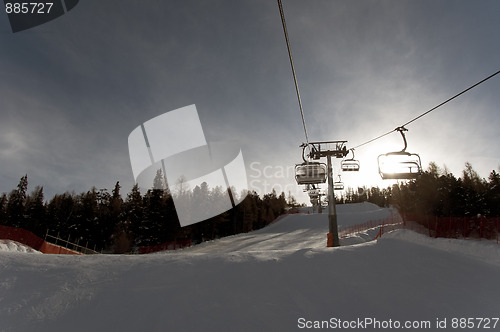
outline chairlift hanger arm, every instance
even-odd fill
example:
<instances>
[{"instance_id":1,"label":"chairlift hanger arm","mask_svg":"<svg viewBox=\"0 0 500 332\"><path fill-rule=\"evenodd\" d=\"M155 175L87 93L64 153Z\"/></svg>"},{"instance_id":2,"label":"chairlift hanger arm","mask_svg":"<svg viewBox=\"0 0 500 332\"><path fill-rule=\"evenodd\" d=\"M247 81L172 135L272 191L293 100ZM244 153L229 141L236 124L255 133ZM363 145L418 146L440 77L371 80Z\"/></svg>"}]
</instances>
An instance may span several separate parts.
<instances>
[{"instance_id":1,"label":"chairlift hanger arm","mask_svg":"<svg viewBox=\"0 0 500 332\"><path fill-rule=\"evenodd\" d=\"M318 158L314 158L314 157L317 153L318 152L316 147L314 145L310 144L303 143L299 146L303 148L302 151L302 158L305 163L306 163L310 162L306 159L305 152L306 148L309 148L309 151L308 158L313 159L320 159Z\"/></svg>"},{"instance_id":2,"label":"chairlift hanger arm","mask_svg":"<svg viewBox=\"0 0 500 332\"><path fill-rule=\"evenodd\" d=\"M354 161L355 159L354 148L352 148L348 150L349 153L349 150L352 154L352 157L349 159L344 159L347 161Z\"/></svg>"},{"instance_id":3,"label":"chairlift hanger arm","mask_svg":"<svg viewBox=\"0 0 500 332\"><path fill-rule=\"evenodd\" d=\"M404 131L409 131L403 126L396 128L395 131L399 131L402 136L404 143L404 148L399 152L405 152L407 147L407 141L405 136Z\"/></svg>"}]
</instances>

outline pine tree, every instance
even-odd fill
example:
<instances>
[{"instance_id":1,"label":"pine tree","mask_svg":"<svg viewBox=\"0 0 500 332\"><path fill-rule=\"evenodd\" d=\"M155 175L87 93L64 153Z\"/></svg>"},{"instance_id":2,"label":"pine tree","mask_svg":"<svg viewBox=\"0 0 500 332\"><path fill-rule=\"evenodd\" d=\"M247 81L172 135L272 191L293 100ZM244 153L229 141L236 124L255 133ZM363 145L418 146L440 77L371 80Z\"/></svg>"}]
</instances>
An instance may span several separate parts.
<instances>
[{"instance_id":1,"label":"pine tree","mask_svg":"<svg viewBox=\"0 0 500 332\"><path fill-rule=\"evenodd\" d=\"M116 182L115 186L112 192L112 195L110 201L110 215L111 213L113 219L117 222L120 220L123 201L122 196L121 198L120 191L121 187L119 183L120 182Z\"/></svg>"},{"instance_id":2,"label":"pine tree","mask_svg":"<svg viewBox=\"0 0 500 332\"><path fill-rule=\"evenodd\" d=\"M296 198L291 194L291 191L288 192L287 205L288 207L293 208L297 207L298 205Z\"/></svg>"},{"instance_id":3,"label":"pine tree","mask_svg":"<svg viewBox=\"0 0 500 332\"><path fill-rule=\"evenodd\" d=\"M437 180L439 176L438 169L435 163L430 163L428 170L422 174L418 180L414 182L416 190L415 197L415 207L421 214L428 215L440 215L442 207L439 203L439 192L437 186L438 182Z\"/></svg>"},{"instance_id":4,"label":"pine tree","mask_svg":"<svg viewBox=\"0 0 500 332\"><path fill-rule=\"evenodd\" d=\"M15 227L21 227L25 226L25 208L27 188L28 184L27 175L26 175L21 178L19 183L16 189L11 191L8 198L7 209L7 225Z\"/></svg>"},{"instance_id":5,"label":"pine tree","mask_svg":"<svg viewBox=\"0 0 500 332\"><path fill-rule=\"evenodd\" d=\"M127 223L130 233L132 242L136 245L139 245L142 241L143 236L141 232L141 226L144 215L144 210L143 199L139 190L138 184L135 184L129 194L128 194L124 204L124 217L127 221Z\"/></svg>"},{"instance_id":6,"label":"pine tree","mask_svg":"<svg viewBox=\"0 0 500 332\"><path fill-rule=\"evenodd\" d=\"M257 229L256 225L258 221L259 214L259 210L257 204L257 200L259 199L258 194L254 191L249 192L247 196L243 202L244 224L244 231L250 231L254 229Z\"/></svg>"},{"instance_id":7,"label":"pine tree","mask_svg":"<svg viewBox=\"0 0 500 332\"><path fill-rule=\"evenodd\" d=\"M7 205L8 199L6 194L4 192L0 197L0 225L7 225Z\"/></svg>"},{"instance_id":8,"label":"pine tree","mask_svg":"<svg viewBox=\"0 0 500 332\"><path fill-rule=\"evenodd\" d=\"M117 181L111 195L105 189L101 189L97 194L98 204L99 209L97 221L101 235L103 246L108 250L112 249L115 243L114 239L117 228L124 229L121 224L125 222L124 214L122 212L122 207L123 201L120 194L121 185Z\"/></svg>"},{"instance_id":9,"label":"pine tree","mask_svg":"<svg viewBox=\"0 0 500 332\"><path fill-rule=\"evenodd\" d=\"M155 177L153 181L153 189L158 190L164 190L166 187L163 174L161 169L158 169L156 173Z\"/></svg>"},{"instance_id":10,"label":"pine tree","mask_svg":"<svg viewBox=\"0 0 500 332\"><path fill-rule=\"evenodd\" d=\"M368 201L381 207L383 207L387 204L386 203L385 197L381 191L380 188L376 187L373 187L368 190L369 194L369 196Z\"/></svg>"},{"instance_id":11,"label":"pine tree","mask_svg":"<svg viewBox=\"0 0 500 332\"><path fill-rule=\"evenodd\" d=\"M102 236L99 223L99 206L97 190L94 186L91 190L81 194L76 198L75 211L74 224L70 225L69 228L71 239L77 238L77 241L84 241L89 243L89 247L98 250L103 249L104 242Z\"/></svg>"},{"instance_id":12,"label":"pine tree","mask_svg":"<svg viewBox=\"0 0 500 332\"><path fill-rule=\"evenodd\" d=\"M234 228L230 222L231 221L229 213L223 212L209 220L211 227L210 236L212 239L227 235L231 233L230 228L231 230ZM210 204L210 208L214 211L223 211L227 203L229 198L228 191L219 186L211 189L208 199L208 203ZM194 204L197 201L193 201ZM208 191L208 185L207 188Z\"/></svg>"},{"instance_id":13,"label":"pine tree","mask_svg":"<svg viewBox=\"0 0 500 332\"><path fill-rule=\"evenodd\" d=\"M126 253L131 251L132 247L132 236L130 229L129 220L127 219L123 200L120 194L121 185L116 181L109 204L109 213L111 224L113 227L113 233L110 239L110 243L113 247L113 253Z\"/></svg>"},{"instance_id":14,"label":"pine tree","mask_svg":"<svg viewBox=\"0 0 500 332\"><path fill-rule=\"evenodd\" d=\"M31 231L35 234L42 237L46 234L47 226L45 222L46 218L46 207L44 203L44 198L43 187L37 186L33 192L27 197L26 202L25 210L26 218L26 223L25 228Z\"/></svg>"},{"instance_id":15,"label":"pine tree","mask_svg":"<svg viewBox=\"0 0 500 332\"><path fill-rule=\"evenodd\" d=\"M75 218L77 210L77 199L70 193L67 192L63 194L56 194L49 202L46 207L47 215L47 227L51 235L56 236L58 233L62 237L66 238L69 234L70 229L75 223Z\"/></svg>"},{"instance_id":16,"label":"pine tree","mask_svg":"<svg viewBox=\"0 0 500 332\"><path fill-rule=\"evenodd\" d=\"M181 228L180 225L175 208L173 197L170 195L168 190L165 190L163 196L163 202L162 206L164 210L163 214L165 218L165 231L166 241L173 241L178 239L178 238L182 239L191 238L190 229Z\"/></svg>"},{"instance_id":17,"label":"pine tree","mask_svg":"<svg viewBox=\"0 0 500 332\"><path fill-rule=\"evenodd\" d=\"M500 216L500 174L494 170L490 173L489 178L488 189L488 193L486 197L488 209L488 215L493 216Z\"/></svg>"},{"instance_id":18,"label":"pine tree","mask_svg":"<svg viewBox=\"0 0 500 332\"><path fill-rule=\"evenodd\" d=\"M466 206L465 210L465 215L470 216L475 216L479 214L484 214L486 207L486 183L482 180L477 172L473 168L471 164L468 161L465 165L465 168L463 172L463 184L465 195L465 202Z\"/></svg>"},{"instance_id":19,"label":"pine tree","mask_svg":"<svg viewBox=\"0 0 500 332\"><path fill-rule=\"evenodd\" d=\"M144 215L139 228L140 234L138 245L145 246L160 244L165 237L164 223L163 210L162 204L163 202L163 189L149 189L143 198L144 206Z\"/></svg>"}]
</instances>

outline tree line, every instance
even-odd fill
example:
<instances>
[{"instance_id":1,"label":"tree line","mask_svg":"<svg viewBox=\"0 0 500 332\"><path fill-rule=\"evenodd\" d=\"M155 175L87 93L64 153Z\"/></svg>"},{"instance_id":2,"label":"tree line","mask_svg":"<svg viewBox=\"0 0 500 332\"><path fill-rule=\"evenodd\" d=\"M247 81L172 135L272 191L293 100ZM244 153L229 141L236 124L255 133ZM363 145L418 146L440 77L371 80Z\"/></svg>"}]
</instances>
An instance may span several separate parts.
<instances>
[{"instance_id":1,"label":"tree line","mask_svg":"<svg viewBox=\"0 0 500 332\"><path fill-rule=\"evenodd\" d=\"M136 184L123 199L121 195L121 187L118 181L112 191L94 189L78 194L68 192L54 195L49 201L45 201L43 187L38 186L28 195L28 178L26 174L21 178L17 188L0 196L0 224L13 227L19 227L30 231L43 239L47 232L65 239L70 238L72 242L76 242L91 249L103 250L107 252L120 253L136 252L139 246L155 245L171 241L190 239L194 244L221 237L259 229L267 225L286 210L287 204L284 193L278 195L275 190L261 197L254 191L248 192L246 196L235 208L204 221L181 228L176 213L172 195L168 189L150 189L143 195ZM188 195L195 195L204 202L215 204L224 192L221 187L209 188L205 183L191 190ZM161 171L154 180L158 182L161 178Z\"/></svg>"},{"instance_id":2,"label":"tree line","mask_svg":"<svg viewBox=\"0 0 500 332\"><path fill-rule=\"evenodd\" d=\"M349 190L347 194L340 198L340 203L347 203L367 201L374 203L382 207L393 205L402 213L417 215L424 215L440 217L472 217L477 216L496 217L500 216L500 174L494 170L489 175L488 179L481 178L470 163L466 163L461 177L457 178L445 168L441 169L432 161L428 167L417 179L395 184L391 187L381 189L377 187L361 188L356 192Z\"/></svg>"},{"instance_id":3,"label":"tree line","mask_svg":"<svg viewBox=\"0 0 500 332\"><path fill-rule=\"evenodd\" d=\"M283 192L279 196L274 190L261 198L255 191L248 192L244 200L234 208L207 220L180 228L172 195L168 189L150 189L143 195L136 184L123 199L121 195L121 187L118 181L111 192L94 188L81 194L69 193L57 194L47 202L44 198L43 187L38 186L28 195L28 175L21 178L17 188L0 196L0 225L24 228L43 238L48 230L51 235L58 234L60 238L71 240L89 248L118 253L134 252L139 246L155 245L170 241L190 239L194 243L263 228L290 207L297 203L291 194L286 200ZM353 203L367 201L385 207L391 205L399 209L400 213L443 217L473 217L479 215L490 217L500 216L500 174L493 170L487 180L480 177L470 163L466 163L462 176L458 178L446 170L442 170L434 163L430 163L426 171L415 180L400 182L386 188L374 187L348 191L337 199L338 203ZM188 193L205 204L215 204L224 192L221 188L209 188L205 183ZM158 188L156 181L161 183L161 173L158 173L153 188Z\"/></svg>"}]
</instances>

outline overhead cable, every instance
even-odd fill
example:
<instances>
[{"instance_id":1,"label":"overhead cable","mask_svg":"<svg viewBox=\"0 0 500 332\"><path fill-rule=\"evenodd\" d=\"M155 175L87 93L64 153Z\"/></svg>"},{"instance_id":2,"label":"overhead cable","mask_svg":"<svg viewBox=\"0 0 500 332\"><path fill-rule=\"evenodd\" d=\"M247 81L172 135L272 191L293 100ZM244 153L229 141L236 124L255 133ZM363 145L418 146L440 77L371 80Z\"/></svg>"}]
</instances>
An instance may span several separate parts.
<instances>
[{"instance_id":1,"label":"overhead cable","mask_svg":"<svg viewBox=\"0 0 500 332\"><path fill-rule=\"evenodd\" d=\"M296 74L293 61L291 50L285 19L284 13L282 5L281 0L278 0L278 4L280 12L281 19L286 43L290 61L294 81L298 102L300 111L304 130L306 141L309 146L308 135L306 125L302 104Z\"/></svg>"},{"instance_id":2,"label":"overhead cable","mask_svg":"<svg viewBox=\"0 0 500 332\"><path fill-rule=\"evenodd\" d=\"M443 102L427 111L423 113L402 125L386 133L369 140L361 144L356 146L351 149L355 149L365 145L381 138L395 131L398 131L399 128L402 128L419 119L435 110L461 95L490 79L500 73L500 70L495 73L489 76L473 85Z\"/></svg>"}]
</instances>

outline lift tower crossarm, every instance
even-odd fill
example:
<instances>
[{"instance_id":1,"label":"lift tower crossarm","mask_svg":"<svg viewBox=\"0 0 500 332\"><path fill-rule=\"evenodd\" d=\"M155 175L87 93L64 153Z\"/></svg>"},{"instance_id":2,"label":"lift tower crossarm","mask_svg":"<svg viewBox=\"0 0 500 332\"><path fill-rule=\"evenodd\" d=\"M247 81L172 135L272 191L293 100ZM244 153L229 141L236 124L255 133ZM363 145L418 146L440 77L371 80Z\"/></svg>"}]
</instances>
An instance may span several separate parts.
<instances>
[{"instance_id":1,"label":"lift tower crossarm","mask_svg":"<svg viewBox=\"0 0 500 332\"><path fill-rule=\"evenodd\" d=\"M323 157L331 156L335 156L337 158L343 158L349 153L345 145L346 141L319 141L317 142L309 142L309 144L303 143L300 145L305 149L308 145L310 149L309 157L315 160L317 160ZM334 148L329 147L334 144Z\"/></svg>"}]
</instances>

